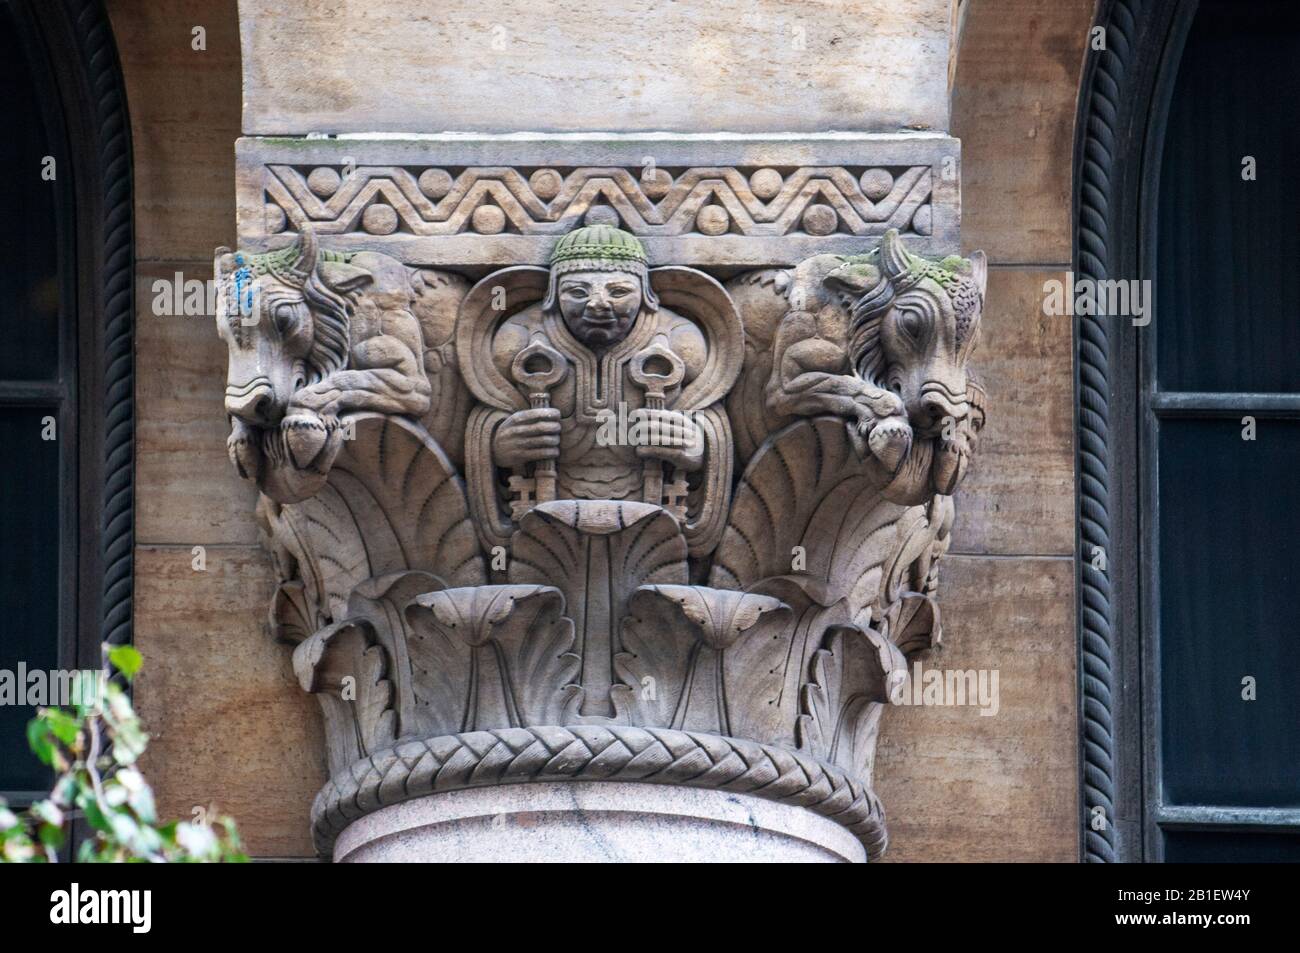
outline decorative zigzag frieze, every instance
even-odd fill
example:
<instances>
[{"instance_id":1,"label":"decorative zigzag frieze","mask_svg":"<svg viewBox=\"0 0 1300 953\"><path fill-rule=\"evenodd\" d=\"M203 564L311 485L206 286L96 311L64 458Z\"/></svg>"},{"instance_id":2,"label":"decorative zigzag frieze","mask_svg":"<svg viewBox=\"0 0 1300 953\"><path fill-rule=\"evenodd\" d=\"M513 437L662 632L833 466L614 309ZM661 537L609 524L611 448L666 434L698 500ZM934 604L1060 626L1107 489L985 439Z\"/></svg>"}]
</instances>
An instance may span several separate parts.
<instances>
[{"instance_id":1,"label":"decorative zigzag frieze","mask_svg":"<svg viewBox=\"0 0 1300 953\"><path fill-rule=\"evenodd\" d=\"M268 234L296 230L309 223L321 234L361 233L385 236L399 231L418 236L445 236L466 233L559 236L595 216L639 236L721 235L780 236L798 232L821 236L838 232L859 236L877 236L892 228L924 236L932 232L930 167L800 167L785 173L773 167L692 167L674 173L661 168L615 167L541 168L528 174L511 167L430 168L416 169L399 166L302 166L271 164L265 167L264 186Z\"/></svg>"},{"instance_id":2,"label":"decorative zigzag frieze","mask_svg":"<svg viewBox=\"0 0 1300 953\"><path fill-rule=\"evenodd\" d=\"M342 251L382 250L411 267L479 268L485 264L545 264L556 239L583 225L605 224L620 228L641 239L651 257L699 267L784 267L821 253L852 254L892 229L907 237L917 252L938 257L959 252L959 143L937 135L761 137L459 137L450 134L402 139L358 138L240 139L240 247L265 251L285 246L307 226Z\"/></svg>"}]
</instances>

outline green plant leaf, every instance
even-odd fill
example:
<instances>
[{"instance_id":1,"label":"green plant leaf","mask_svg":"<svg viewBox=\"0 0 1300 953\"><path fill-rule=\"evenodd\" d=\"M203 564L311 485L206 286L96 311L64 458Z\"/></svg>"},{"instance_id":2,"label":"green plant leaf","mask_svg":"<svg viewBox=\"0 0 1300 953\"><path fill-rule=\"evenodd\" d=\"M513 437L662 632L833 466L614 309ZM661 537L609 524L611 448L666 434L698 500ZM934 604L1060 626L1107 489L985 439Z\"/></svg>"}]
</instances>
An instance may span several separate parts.
<instances>
[{"instance_id":1,"label":"green plant leaf","mask_svg":"<svg viewBox=\"0 0 1300 953\"><path fill-rule=\"evenodd\" d=\"M33 803L29 810L31 815L46 824L56 827L61 827L64 821L64 813L57 805L50 800L41 800Z\"/></svg>"},{"instance_id":2,"label":"green plant leaf","mask_svg":"<svg viewBox=\"0 0 1300 953\"><path fill-rule=\"evenodd\" d=\"M109 660L116 669L122 672L127 679L132 679L142 666L143 660L141 654L132 646L123 645L113 647L108 654Z\"/></svg>"},{"instance_id":3,"label":"green plant leaf","mask_svg":"<svg viewBox=\"0 0 1300 953\"><path fill-rule=\"evenodd\" d=\"M43 716L50 730L58 740L68 747L73 746L81 729L82 720L59 709L48 709L44 711Z\"/></svg>"},{"instance_id":4,"label":"green plant leaf","mask_svg":"<svg viewBox=\"0 0 1300 953\"><path fill-rule=\"evenodd\" d=\"M0 862L44 862L58 859L55 852L67 842L67 819L75 808L80 811L91 831L77 848L77 861L91 863L129 862L247 862L235 823L227 817L216 818L209 826L180 821L158 826L152 789L134 764L145 750L149 739L122 686L90 672L104 695L82 691L75 700L76 712L42 708L26 727L29 745L41 761L58 772L49 798L35 803L26 815L17 815L0 798ZM127 646L108 650L109 661L128 678L140 671L140 654ZM90 763L91 738L100 738L99 755Z\"/></svg>"},{"instance_id":5,"label":"green plant leaf","mask_svg":"<svg viewBox=\"0 0 1300 953\"><path fill-rule=\"evenodd\" d=\"M53 765L54 751L53 736L44 718L39 716L28 722L26 731L29 747L41 762L48 766Z\"/></svg>"},{"instance_id":6,"label":"green plant leaf","mask_svg":"<svg viewBox=\"0 0 1300 953\"><path fill-rule=\"evenodd\" d=\"M40 840L42 844L56 851L64 845L65 838L63 827L44 824L40 828L38 834Z\"/></svg>"}]
</instances>

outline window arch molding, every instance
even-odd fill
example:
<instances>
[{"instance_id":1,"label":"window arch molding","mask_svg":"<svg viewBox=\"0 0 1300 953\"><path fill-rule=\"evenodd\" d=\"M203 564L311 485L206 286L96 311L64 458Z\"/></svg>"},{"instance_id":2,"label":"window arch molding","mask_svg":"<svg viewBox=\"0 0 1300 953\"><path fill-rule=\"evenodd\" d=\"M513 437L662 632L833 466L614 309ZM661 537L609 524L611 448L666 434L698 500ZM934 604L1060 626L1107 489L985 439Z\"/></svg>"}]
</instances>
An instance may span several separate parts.
<instances>
[{"instance_id":1,"label":"window arch molding","mask_svg":"<svg viewBox=\"0 0 1300 953\"><path fill-rule=\"evenodd\" d=\"M1088 862L1141 861L1144 855L1143 751L1143 704L1154 704L1142 695L1138 497L1139 417L1138 413L1139 357L1130 317L1119 315L1078 316L1075 327L1077 566L1076 591L1078 636L1081 853ZM1072 262L1076 278L1097 281L1149 276L1163 132L1184 43L1198 6L1197 0L1101 0L1095 25L1104 31L1105 49L1090 49L1083 71L1075 138Z\"/></svg>"},{"instance_id":2,"label":"window arch molding","mask_svg":"<svg viewBox=\"0 0 1300 953\"><path fill-rule=\"evenodd\" d=\"M132 157L129 120L122 72L104 0L26 0L23 11L43 43L54 72L55 94L62 116L73 179L73 206L70 241L77 362L76 412L78 423L77 613L73 651L78 666L99 666L101 643L124 644L132 640L134 445L134 269Z\"/></svg>"}]
</instances>

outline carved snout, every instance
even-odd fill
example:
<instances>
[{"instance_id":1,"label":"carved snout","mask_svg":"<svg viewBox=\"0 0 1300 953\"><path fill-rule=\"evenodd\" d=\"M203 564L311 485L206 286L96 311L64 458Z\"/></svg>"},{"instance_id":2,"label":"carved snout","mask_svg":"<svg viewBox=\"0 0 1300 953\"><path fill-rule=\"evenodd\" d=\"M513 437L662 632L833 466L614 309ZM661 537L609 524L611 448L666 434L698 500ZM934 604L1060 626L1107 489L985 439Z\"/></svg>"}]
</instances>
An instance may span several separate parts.
<instances>
[{"instance_id":1,"label":"carved snout","mask_svg":"<svg viewBox=\"0 0 1300 953\"><path fill-rule=\"evenodd\" d=\"M969 407L964 388L960 391L954 391L942 382L935 380L931 380L923 384L914 407L910 409L909 416L914 427L921 431L932 431L938 429L946 419L961 420L967 415Z\"/></svg>"},{"instance_id":2,"label":"carved snout","mask_svg":"<svg viewBox=\"0 0 1300 953\"><path fill-rule=\"evenodd\" d=\"M264 427L273 423L274 407L274 390L269 378L259 377L240 385L229 385L226 390L225 401L225 409L229 415L255 427Z\"/></svg>"}]
</instances>

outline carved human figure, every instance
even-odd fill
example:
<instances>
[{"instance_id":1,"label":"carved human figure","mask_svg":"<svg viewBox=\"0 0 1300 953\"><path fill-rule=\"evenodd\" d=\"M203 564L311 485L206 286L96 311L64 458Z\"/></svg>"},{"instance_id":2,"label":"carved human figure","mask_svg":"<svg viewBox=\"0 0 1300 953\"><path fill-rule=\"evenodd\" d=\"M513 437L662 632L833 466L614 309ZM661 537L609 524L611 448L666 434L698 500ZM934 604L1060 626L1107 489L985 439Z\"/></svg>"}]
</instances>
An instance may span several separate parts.
<instances>
[{"instance_id":1,"label":"carved human figure","mask_svg":"<svg viewBox=\"0 0 1300 953\"><path fill-rule=\"evenodd\" d=\"M495 464L507 468L547 460L557 460L557 489L563 498L614 499L638 498L642 490L641 459L650 458L689 472L698 470L705 454L701 434L689 417L673 409L645 407L645 392L628 377L629 361L656 343L681 359L684 373L675 390L694 379L702 368L707 351L704 335L693 322L663 310L648 282L645 252L635 237L606 225L579 229L561 239L552 255L550 284L545 302L506 321L493 339L492 358L505 376L518 380L512 366L516 355L536 341L554 348L572 368L555 387L549 408L521 410L506 418L494 434L492 449ZM620 405L625 408L623 417L637 433L659 438L642 443L599 438L618 417Z\"/></svg>"},{"instance_id":2,"label":"carved human figure","mask_svg":"<svg viewBox=\"0 0 1300 953\"><path fill-rule=\"evenodd\" d=\"M967 470L984 417L983 393L966 368L978 338L986 278L982 255L934 261L910 254L893 231L868 255L817 255L795 266L735 277L728 289L697 268L649 265L642 243L621 229L592 225L559 238L547 269L525 264L492 272L473 285L375 253L323 253L308 232L297 246L267 255L218 255L222 335L231 349L226 405L232 419L231 457L264 490L259 510L282 580L271 613L279 637L296 642L294 673L325 709L331 778L312 809L317 843L325 854L349 823L378 805L488 782L648 780L748 792L815 810L851 830L873 858L885 848L884 816L871 786L880 717L906 679L908 662L940 640L936 564L949 544L954 490ZM463 462L443 450L448 430L463 434ZM345 678L358 681L356 698L339 698ZM355 432L342 442L340 414Z\"/></svg>"},{"instance_id":3,"label":"carved human figure","mask_svg":"<svg viewBox=\"0 0 1300 953\"><path fill-rule=\"evenodd\" d=\"M488 443L491 466L515 474L508 482L511 512L515 522L534 503L549 499L638 500L662 506L688 524L689 496L715 493L702 474L710 458L730 453L724 411L718 406L687 414L674 404L704 374L718 374L718 362L709 363L710 348L717 348L697 321L662 306L650 279L645 249L634 236L607 225L582 227L560 238L552 254L545 298L504 320L489 340L489 357L500 377L527 399L527 407L494 417ZM702 504L716 510L719 500L704 500Z\"/></svg>"}]
</instances>

